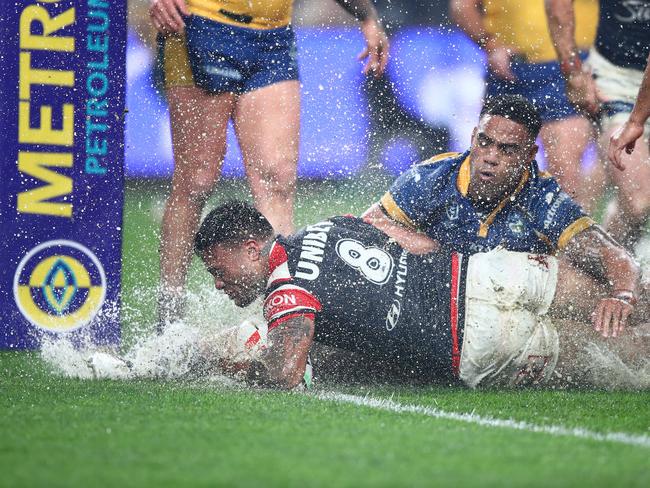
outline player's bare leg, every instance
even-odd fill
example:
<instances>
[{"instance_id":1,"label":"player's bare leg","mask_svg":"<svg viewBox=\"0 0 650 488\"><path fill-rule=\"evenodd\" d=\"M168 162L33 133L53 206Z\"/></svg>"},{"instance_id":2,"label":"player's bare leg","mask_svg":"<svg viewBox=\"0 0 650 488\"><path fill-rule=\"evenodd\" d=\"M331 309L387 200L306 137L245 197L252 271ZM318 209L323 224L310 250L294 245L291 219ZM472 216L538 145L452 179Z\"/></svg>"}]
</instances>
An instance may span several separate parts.
<instances>
[{"instance_id":1,"label":"player's bare leg","mask_svg":"<svg viewBox=\"0 0 650 488\"><path fill-rule=\"evenodd\" d=\"M294 230L293 217L293 206L295 191L299 141L300 98L298 81L290 80L281 82L241 95L237 103L234 116L236 131L245 162L248 177L256 206L267 218L277 231L284 234L290 233Z\"/></svg>"},{"instance_id":2,"label":"player's bare leg","mask_svg":"<svg viewBox=\"0 0 650 488\"><path fill-rule=\"evenodd\" d=\"M595 199L602 193L604 183L604 173L597 167L592 169L590 173L586 174L581 165L583 154L587 145L592 138L593 131L590 122L584 117L575 116L566 119L548 122L544 124L540 132L548 165L548 170L556 177L564 191L574 198L588 213L593 209Z\"/></svg>"},{"instance_id":3,"label":"player's bare leg","mask_svg":"<svg viewBox=\"0 0 650 488\"><path fill-rule=\"evenodd\" d=\"M650 387L650 330L647 324L628 329L625 334L613 339L605 339L587 323L561 319L554 321L559 338L559 356L551 386L623 388L639 388L646 389Z\"/></svg>"},{"instance_id":4,"label":"player's bare leg","mask_svg":"<svg viewBox=\"0 0 650 488\"><path fill-rule=\"evenodd\" d=\"M160 257L161 286L158 300L160 324L177 319L181 314L188 268L191 261L193 241L204 204L211 194L218 180L225 151L227 123L235 105L235 95L228 93L212 95L196 87L169 87L167 94L169 103L175 164L171 192L166 204L162 222Z\"/></svg>"},{"instance_id":5,"label":"player's bare leg","mask_svg":"<svg viewBox=\"0 0 650 488\"><path fill-rule=\"evenodd\" d=\"M648 139L645 135L641 140L637 141L634 152L630 155L624 153L622 157L626 167L625 171L621 171L613 167L613 165L608 165L608 172L612 183L618 190L618 211L608 224L607 231L618 241L630 249L642 235L644 225L650 214L650 153L648 145ZM606 148L610 137L617 127L614 127L602 134L600 141L600 148Z\"/></svg>"}]
</instances>

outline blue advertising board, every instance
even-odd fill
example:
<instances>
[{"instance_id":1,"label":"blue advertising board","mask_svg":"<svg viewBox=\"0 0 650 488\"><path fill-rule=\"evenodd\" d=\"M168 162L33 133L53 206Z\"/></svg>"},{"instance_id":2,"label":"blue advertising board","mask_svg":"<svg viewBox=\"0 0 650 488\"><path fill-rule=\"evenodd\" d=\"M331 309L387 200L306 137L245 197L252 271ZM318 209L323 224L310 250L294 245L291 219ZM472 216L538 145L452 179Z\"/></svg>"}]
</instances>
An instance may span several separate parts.
<instances>
[{"instance_id":1,"label":"blue advertising board","mask_svg":"<svg viewBox=\"0 0 650 488\"><path fill-rule=\"evenodd\" d=\"M0 57L0 138L0 257L2 264L0 287L0 349L36 348L46 334L66 335L74 340L89 340L102 344L119 342L119 309L124 161L124 111L126 28L126 1L90 0L18 0L4 3L0 23L3 42Z\"/></svg>"}]
</instances>

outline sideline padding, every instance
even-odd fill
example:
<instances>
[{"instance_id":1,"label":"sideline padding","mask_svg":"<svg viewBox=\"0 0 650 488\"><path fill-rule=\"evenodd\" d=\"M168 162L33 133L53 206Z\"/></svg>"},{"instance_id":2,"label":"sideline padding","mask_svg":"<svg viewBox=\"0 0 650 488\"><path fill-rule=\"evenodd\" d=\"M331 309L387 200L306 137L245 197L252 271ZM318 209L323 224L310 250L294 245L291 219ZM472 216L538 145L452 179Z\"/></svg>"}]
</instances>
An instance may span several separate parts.
<instances>
[{"instance_id":1,"label":"sideline padding","mask_svg":"<svg viewBox=\"0 0 650 488\"><path fill-rule=\"evenodd\" d=\"M87 340L99 344L116 344L120 338L119 309L124 161L126 18L126 1L90 0L83 2L64 0L53 2L26 1L7 4L0 22L0 30L3 34L3 63L0 72L0 138L0 165L2 192L0 203L0 253L4 268L0 280L0 307L3 319L0 328L0 349L30 349L38 347L44 336L65 334L74 340Z\"/></svg>"}]
</instances>

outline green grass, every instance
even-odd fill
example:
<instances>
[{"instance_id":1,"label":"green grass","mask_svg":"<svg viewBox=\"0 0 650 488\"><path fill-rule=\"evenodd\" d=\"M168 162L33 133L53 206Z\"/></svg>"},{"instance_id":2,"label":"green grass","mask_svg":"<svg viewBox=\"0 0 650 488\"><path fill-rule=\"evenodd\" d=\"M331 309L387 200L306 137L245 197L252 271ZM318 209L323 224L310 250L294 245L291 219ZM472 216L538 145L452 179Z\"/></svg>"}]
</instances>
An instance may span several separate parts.
<instances>
[{"instance_id":1,"label":"green grass","mask_svg":"<svg viewBox=\"0 0 650 488\"><path fill-rule=\"evenodd\" d=\"M68 380L49 375L33 354L6 353L1 356L3 380L0 453L1 484L8 486L180 486L473 486L583 486L646 486L650 475L649 449L573 438L485 427L411 414L399 414L322 401L300 394L239 390L203 384L145 381L129 382ZM470 392L459 389L428 388L414 389L385 387L373 392L377 397L392 394L395 401L545 424L561 424L604 432L617 431L648 435L648 407L650 396L646 393L537 391L511 392Z\"/></svg>"},{"instance_id":2,"label":"green grass","mask_svg":"<svg viewBox=\"0 0 650 488\"><path fill-rule=\"evenodd\" d=\"M648 486L650 482L650 448L483 426L413 414L391 412L324 401L309 395L237 389L215 383L168 381L85 381L62 378L50 373L36 353L0 353L0 486L411 486ZM337 386L342 391L457 412L529 422L538 425L564 425L603 433L618 432L650 436L650 392L559 391L545 390L513 391L468 391L460 388L383 386ZM125 343L132 344L140 329L153 323L158 260L158 224L155 215L164 194L155 184L128 185L124 229L124 259ZM381 194L380 185L366 188L340 183L301 185L297 201L299 226L336 213L361 211ZM199 266L192 267L190 287L212 286ZM240 183L226 182L224 194L246 197L246 191Z\"/></svg>"}]
</instances>

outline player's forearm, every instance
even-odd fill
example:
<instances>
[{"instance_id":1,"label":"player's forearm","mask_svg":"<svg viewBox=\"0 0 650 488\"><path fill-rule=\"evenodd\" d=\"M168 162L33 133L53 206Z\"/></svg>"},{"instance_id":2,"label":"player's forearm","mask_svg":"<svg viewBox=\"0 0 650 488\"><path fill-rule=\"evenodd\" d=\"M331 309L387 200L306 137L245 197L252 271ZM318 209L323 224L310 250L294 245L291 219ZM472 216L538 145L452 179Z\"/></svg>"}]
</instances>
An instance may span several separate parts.
<instances>
[{"instance_id":1,"label":"player's forearm","mask_svg":"<svg viewBox=\"0 0 650 488\"><path fill-rule=\"evenodd\" d=\"M650 116L650 55L648 58L648 63L646 66L641 86L633 109L630 115L629 122L643 126Z\"/></svg>"},{"instance_id":2,"label":"player's forearm","mask_svg":"<svg viewBox=\"0 0 650 488\"><path fill-rule=\"evenodd\" d=\"M620 246L607 246L602 248L601 253L601 257L604 266L607 282L609 283L613 295L621 294L623 296L629 292L633 301L639 297L640 277L640 269L638 265L627 251Z\"/></svg>"},{"instance_id":3,"label":"player's forearm","mask_svg":"<svg viewBox=\"0 0 650 488\"><path fill-rule=\"evenodd\" d=\"M592 226L574 237L569 243L564 251L578 268L599 279L610 288L612 295L631 293L633 302L639 296L640 282L640 268L631 255L598 226Z\"/></svg>"},{"instance_id":4,"label":"player's forearm","mask_svg":"<svg viewBox=\"0 0 650 488\"><path fill-rule=\"evenodd\" d=\"M373 3L369 0L334 0L356 19L360 22L363 22L369 20L378 20L378 15Z\"/></svg>"},{"instance_id":5,"label":"player's forearm","mask_svg":"<svg viewBox=\"0 0 650 488\"><path fill-rule=\"evenodd\" d=\"M300 316L288 320L270 331L268 337L269 345L258 361L253 362L247 373L247 379L251 382L264 386L285 389L290 389L298 385L303 379L309 351L313 340L314 328L314 321L304 316Z\"/></svg>"},{"instance_id":6,"label":"player's forearm","mask_svg":"<svg viewBox=\"0 0 650 488\"><path fill-rule=\"evenodd\" d=\"M379 204L375 203L361 216L364 221L372 225L393 239L403 248L412 254L418 255L427 254L438 250L440 246L437 241L430 238L426 235L415 230L410 229L388 217L381 209Z\"/></svg>"},{"instance_id":7,"label":"player's forearm","mask_svg":"<svg viewBox=\"0 0 650 488\"><path fill-rule=\"evenodd\" d=\"M574 13L573 0L545 0L545 5L550 34L560 63L570 63L578 56L578 51L575 42L575 18Z\"/></svg>"},{"instance_id":8,"label":"player's forearm","mask_svg":"<svg viewBox=\"0 0 650 488\"><path fill-rule=\"evenodd\" d=\"M449 5L450 9L450 15L453 21L475 42L482 48L485 48L491 38L485 27L483 17L484 17L480 0L451 0Z\"/></svg>"}]
</instances>

